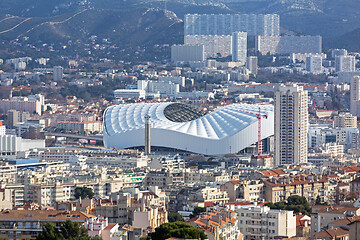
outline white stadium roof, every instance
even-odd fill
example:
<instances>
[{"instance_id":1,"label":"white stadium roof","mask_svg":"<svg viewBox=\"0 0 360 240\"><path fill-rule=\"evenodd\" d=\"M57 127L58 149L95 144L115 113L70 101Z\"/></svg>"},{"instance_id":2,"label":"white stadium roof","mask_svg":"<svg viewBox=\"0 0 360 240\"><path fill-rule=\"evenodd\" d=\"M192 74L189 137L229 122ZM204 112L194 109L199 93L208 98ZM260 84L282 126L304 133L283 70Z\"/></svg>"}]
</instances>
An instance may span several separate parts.
<instances>
[{"instance_id":1,"label":"white stadium roof","mask_svg":"<svg viewBox=\"0 0 360 240\"><path fill-rule=\"evenodd\" d=\"M258 113L260 107L261 115L267 115L267 118L262 118L262 139L266 138L274 134L274 114L272 105L240 104L233 104L221 107L214 111L205 115L199 110L189 105L174 103L137 103L129 104L115 105L107 108L104 114L104 139L105 147L110 148L127 148L144 146L144 137L145 115L151 116L151 146L171 148L209 155L213 155L224 154L232 152L237 152L257 142L258 134L257 116L253 113Z\"/></svg>"}]
</instances>

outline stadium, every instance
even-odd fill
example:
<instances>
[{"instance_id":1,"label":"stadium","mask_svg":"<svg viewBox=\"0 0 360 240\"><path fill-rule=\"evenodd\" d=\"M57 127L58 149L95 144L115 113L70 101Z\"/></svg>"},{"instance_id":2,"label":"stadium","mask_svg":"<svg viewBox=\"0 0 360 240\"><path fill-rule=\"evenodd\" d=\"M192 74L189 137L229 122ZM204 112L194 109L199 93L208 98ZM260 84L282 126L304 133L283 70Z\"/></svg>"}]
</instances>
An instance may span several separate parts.
<instances>
[{"instance_id":1,"label":"stadium","mask_svg":"<svg viewBox=\"0 0 360 240\"><path fill-rule=\"evenodd\" d=\"M132 104L127 104L115 105L107 108L104 113L104 144L106 148L114 148L118 149L133 148L140 148L144 146L145 140L145 116L151 116L151 145L154 147L160 147L179 150L206 155L219 155L239 152L257 143L258 139L258 113L267 117L261 118L261 139L266 139L274 135L274 110L272 105L242 104L233 104L221 107L212 112L206 114L204 111L194 106L181 103L136 103Z\"/></svg>"}]
</instances>

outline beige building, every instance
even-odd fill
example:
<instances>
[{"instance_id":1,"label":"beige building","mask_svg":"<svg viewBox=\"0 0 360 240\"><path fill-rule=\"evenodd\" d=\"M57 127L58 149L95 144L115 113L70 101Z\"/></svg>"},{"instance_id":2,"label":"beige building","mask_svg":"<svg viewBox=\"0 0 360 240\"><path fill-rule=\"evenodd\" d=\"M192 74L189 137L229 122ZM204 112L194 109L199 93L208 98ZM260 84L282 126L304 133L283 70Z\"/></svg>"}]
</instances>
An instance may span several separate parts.
<instances>
[{"instance_id":1,"label":"beige building","mask_svg":"<svg viewBox=\"0 0 360 240\"><path fill-rule=\"evenodd\" d=\"M342 113L334 117L334 128L338 127L351 128L357 128L357 117L352 115L351 113Z\"/></svg>"},{"instance_id":2,"label":"beige building","mask_svg":"<svg viewBox=\"0 0 360 240\"><path fill-rule=\"evenodd\" d=\"M194 202L212 202L221 204L226 203L230 200L229 199L227 192L223 191L218 188L213 188L207 187L197 191L196 194L190 196L190 200Z\"/></svg>"},{"instance_id":3,"label":"beige building","mask_svg":"<svg viewBox=\"0 0 360 240\"><path fill-rule=\"evenodd\" d=\"M109 223L116 223L120 225L129 224L136 228L140 228L144 230L149 228L154 229L167 221L167 216L168 214L166 208L165 193L160 191L157 187L153 187L151 191L136 191L131 194L129 193L114 193L111 197L111 203L96 207L96 215L104 216L109 219Z\"/></svg>"},{"instance_id":4,"label":"beige building","mask_svg":"<svg viewBox=\"0 0 360 240\"><path fill-rule=\"evenodd\" d=\"M96 218L96 216L92 215L79 211L72 211L30 210L5 210L0 213L0 225L1 227L0 238L5 239L35 239L42 230L42 226L47 223L52 223L56 226L59 227L61 223L62 223L68 220L82 224L86 222L89 218Z\"/></svg>"},{"instance_id":5,"label":"beige building","mask_svg":"<svg viewBox=\"0 0 360 240\"><path fill-rule=\"evenodd\" d=\"M236 199L241 199L249 201L255 201L260 199L263 198L263 187L264 185L262 181L258 180L246 180L242 181L238 180L235 180L227 182L221 186L221 190L227 192L229 199L230 202L234 202L238 200Z\"/></svg>"},{"instance_id":6,"label":"beige building","mask_svg":"<svg viewBox=\"0 0 360 240\"><path fill-rule=\"evenodd\" d=\"M277 85L275 95L275 152L274 157L276 166L282 165L306 163L308 150L307 140L308 128L308 95L307 91L304 91L302 86L299 86L295 85Z\"/></svg>"},{"instance_id":7,"label":"beige building","mask_svg":"<svg viewBox=\"0 0 360 240\"><path fill-rule=\"evenodd\" d=\"M330 192L329 183L328 179L322 176L315 176L311 175L306 177L304 176L289 177L283 178L273 178L268 180L264 180L264 196L266 201L273 202L285 201L289 197L293 195L303 196L304 197L311 202L316 200L317 196L320 196L321 200L325 202L327 199Z\"/></svg>"}]
</instances>

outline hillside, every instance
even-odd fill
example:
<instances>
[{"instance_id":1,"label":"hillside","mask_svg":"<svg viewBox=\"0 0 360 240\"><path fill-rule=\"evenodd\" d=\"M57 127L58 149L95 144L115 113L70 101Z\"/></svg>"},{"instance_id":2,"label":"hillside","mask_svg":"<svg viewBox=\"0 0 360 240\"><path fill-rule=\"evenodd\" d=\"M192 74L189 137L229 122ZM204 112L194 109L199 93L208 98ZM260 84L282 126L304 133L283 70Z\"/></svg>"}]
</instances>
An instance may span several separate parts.
<instances>
[{"instance_id":1,"label":"hillside","mask_svg":"<svg viewBox=\"0 0 360 240\"><path fill-rule=\"evenodd\" d=\"M323 39L323 44L325 49L336 48L344 48L349 50L350 51L354 51L359 52L360 50L360 40L359 42L360 36L360 28L358 28L341 36L332 38L327 38Z\"/></svg>"},{"instance_id":2,"label":"hillside","mask_svg":"<svg viewBox=\"0 0 360 240\"><path fill-rule=\"evenodd\" d=\"M137 8L139 9L125 10L95 9L84 10L70 14L65 14L60 16L44 18L39 17L35 18L24 18L13 16L5 16L0 19L0 38L5 40L24 39L28 42L34 42L41 41L44 43L65 42L70 40L87 42L91 37L98 39L107 39L107 41L121 45L121 46L149 44L176 43L182 40L183 26L182 21L172 12L159 9L149 8Z\"/></svg>"}]
</instances>

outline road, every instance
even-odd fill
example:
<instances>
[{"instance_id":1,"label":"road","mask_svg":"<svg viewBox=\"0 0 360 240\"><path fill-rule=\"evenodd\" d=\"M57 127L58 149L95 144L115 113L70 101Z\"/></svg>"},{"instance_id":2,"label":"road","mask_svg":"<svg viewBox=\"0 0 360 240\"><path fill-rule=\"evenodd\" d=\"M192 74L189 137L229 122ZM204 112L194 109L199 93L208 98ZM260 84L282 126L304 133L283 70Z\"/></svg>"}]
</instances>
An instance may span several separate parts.
<instances>
[{"instance_id":1,"label":"road","mask_svg":"<svg viewBox=\"0 0 360 240\"><path fill-rule=\"evenodd\" d=\"M0 34L3 34L11 31L15 29L24 23L30 20L32 18L28 18L24 20L19 23L13 27L11 28L0 32Z\"/></svg>"}]
</instances>

